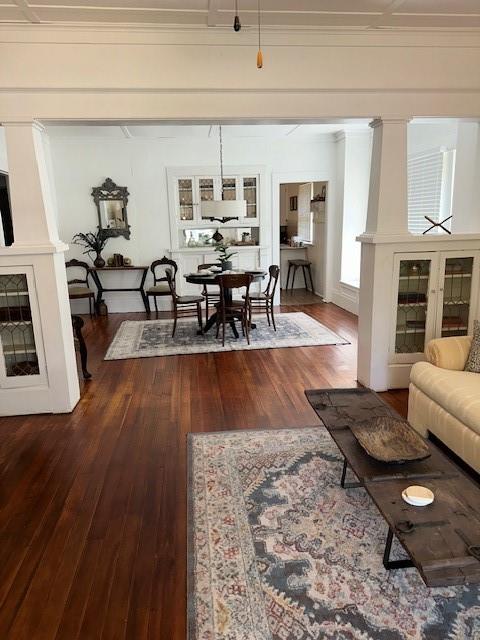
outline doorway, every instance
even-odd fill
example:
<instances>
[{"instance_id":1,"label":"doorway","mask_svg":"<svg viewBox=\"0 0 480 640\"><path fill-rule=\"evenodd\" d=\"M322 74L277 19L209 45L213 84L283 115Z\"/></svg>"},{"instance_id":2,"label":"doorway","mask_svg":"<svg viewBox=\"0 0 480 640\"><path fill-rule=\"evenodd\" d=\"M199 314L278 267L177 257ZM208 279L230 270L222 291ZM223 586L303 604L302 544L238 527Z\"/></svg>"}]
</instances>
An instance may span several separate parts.
<instances>
[{"instance_id":1,"label":"doorway","mask_svg":"<svg viewBox=\"0 0 480 640\"><path fill-rule=\"evenodd\" d=\"M317 304L324 297L325 257L325 220L327 193L327 182L287 182L279 184L279 224L281 305ZM294 267L290 268L290 278L287 284L290 261L301 260L309 264L304 270L301 266L297 271L293 279Z\"/></svg>"}]
</instances>

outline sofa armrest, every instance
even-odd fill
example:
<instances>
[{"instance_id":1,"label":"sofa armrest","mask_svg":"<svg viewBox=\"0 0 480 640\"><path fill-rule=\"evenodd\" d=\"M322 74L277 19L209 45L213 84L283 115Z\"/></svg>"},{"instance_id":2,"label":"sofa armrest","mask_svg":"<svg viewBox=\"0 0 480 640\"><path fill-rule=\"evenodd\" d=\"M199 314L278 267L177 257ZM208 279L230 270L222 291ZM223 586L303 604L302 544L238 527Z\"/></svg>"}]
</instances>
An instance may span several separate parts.
<instances>
[{"instance_id":1,"label":"sofa armrest","mask_svg":"<svg viewBox=\"0 0 480 640\"><path fill-rule=\"evenodd\" d=\"M428 362L438 367L451 370L463 370L465 366L470 350L472 340L472 336L461 336L457 337L450 337L435 339L428 342L425 351L425 355Z\"/></svg>"}]
</instances>

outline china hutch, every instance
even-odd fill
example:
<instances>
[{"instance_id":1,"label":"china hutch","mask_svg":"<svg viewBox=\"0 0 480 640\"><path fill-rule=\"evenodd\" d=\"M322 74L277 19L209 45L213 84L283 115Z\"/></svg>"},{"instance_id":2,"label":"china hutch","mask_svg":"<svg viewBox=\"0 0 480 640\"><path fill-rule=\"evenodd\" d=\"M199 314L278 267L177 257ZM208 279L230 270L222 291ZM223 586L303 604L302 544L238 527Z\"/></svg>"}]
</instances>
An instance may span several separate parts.
<instances>
[{"instance_id":1,"label":"china hutch","mask_svg":"<svg viewBox=\"0 0 480 640\"><path fill-rule=\"evenodd\" d=\"M264 168L260 166L226 167L222 181L219 167L183 167L167 169L171 242L171 257L178 263L179 273L177 285L182 294L196 292L198 288L185 282L184 275L197 270L199 264L211 263L217 261L217 255L214 250L215 240L220 235L225 243L232 245L232 251L237 252L232 261L235 268L256 268L268 266L268 256L262 244L262 211L265 195L265 179ZM215 218L211 213L210 203L223 199L229 201L244 201L244 205L239 207L240 215Z\"/></svg>"}]
</instances>

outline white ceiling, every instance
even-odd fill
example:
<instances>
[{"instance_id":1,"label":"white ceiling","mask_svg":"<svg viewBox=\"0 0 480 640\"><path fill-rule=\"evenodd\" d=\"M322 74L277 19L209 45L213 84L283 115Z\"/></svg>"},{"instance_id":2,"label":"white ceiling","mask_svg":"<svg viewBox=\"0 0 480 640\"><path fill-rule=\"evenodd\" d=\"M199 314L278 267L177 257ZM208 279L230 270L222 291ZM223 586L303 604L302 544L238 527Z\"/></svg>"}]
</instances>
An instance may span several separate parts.
<instances>
[{"instance_id":1,"label":"white ceiling","mask_svg":"<svg viewBox=\"0 0 480 640\"><path fill-rule=\"evenodd\" d=\"M218 125L136 125L120 126L114 125L108 126L86 125L59 126L51 125L46 128L51 138L87 138L132 139L162 139L166 140L182 138L206 139L218 137ZM266 138L270 139L315 137L344 130L368 130L368 120L345 124L272 124L222 125L222 134L224 138Z\"/></svg>"},{"instance_id":2,"label":"white ceiling","mask_svg":"<svg viewBox=\"0 0 480 640\"><path fill-rule=\"evenodd\" d=\"M261 0L262 24L267 27L301 27L315 28L346 27L351 28L476 29L480 28L480 0ZM99 24L115 25L126 24L172 26L227 27L233 23L233 0L80 0L0 0L0 22ZM257 0L239 0L240 16L244 28L257 24Z\"/></svg>"}]
</instances>

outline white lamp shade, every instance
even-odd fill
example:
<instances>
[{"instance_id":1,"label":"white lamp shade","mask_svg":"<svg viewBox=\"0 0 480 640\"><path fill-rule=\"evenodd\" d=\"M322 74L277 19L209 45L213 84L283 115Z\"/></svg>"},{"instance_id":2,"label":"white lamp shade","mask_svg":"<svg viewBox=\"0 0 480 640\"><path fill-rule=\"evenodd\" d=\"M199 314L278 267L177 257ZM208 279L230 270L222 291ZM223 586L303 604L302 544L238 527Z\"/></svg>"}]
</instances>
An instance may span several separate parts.
<instances>
[{"instance_id":1,"label":"white lamp shade","mask_svg":"<svg viewBox=\"0 0 480 640\"><path fill-rule=\"evenodd\" d=\"M201 202L201 214L202 218L215 217L219 218L228 217L246 217L246 200L214 200L212 201L207 201Z\"/></svg>"}]
</instances>

